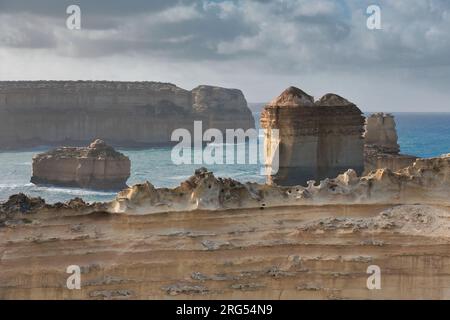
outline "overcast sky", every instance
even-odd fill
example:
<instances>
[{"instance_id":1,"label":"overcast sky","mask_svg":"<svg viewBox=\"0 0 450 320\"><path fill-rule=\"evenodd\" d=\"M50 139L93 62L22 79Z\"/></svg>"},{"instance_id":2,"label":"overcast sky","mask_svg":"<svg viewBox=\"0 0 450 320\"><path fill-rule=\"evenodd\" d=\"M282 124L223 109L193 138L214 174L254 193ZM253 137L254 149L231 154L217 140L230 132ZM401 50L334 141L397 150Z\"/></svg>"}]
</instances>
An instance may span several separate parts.
<instances>
[{"instance_id":1,"label":"overcast sky","mask_svg":"<svg viewBox=\"0 0 450 320\"><path fill-rule=\"evenodd\" d=\"M225 0L128 0L124 1L102 0L67 1L63 0L0 0L0 80L72 79L95 80L146 80L171 82L189 90L201 83L241 89L249 102L265 102L278 95L282 90L291 85L297 86L318 98L328 92L337 93L356 103L365 111L450 111L450 0ZM69 30L66 26L66 7L75 3L81 7L81 30ZM366 9L371 3L381 7L381 30L369 30L366 25L367 17Z\"/></svg>"}]
</instances>

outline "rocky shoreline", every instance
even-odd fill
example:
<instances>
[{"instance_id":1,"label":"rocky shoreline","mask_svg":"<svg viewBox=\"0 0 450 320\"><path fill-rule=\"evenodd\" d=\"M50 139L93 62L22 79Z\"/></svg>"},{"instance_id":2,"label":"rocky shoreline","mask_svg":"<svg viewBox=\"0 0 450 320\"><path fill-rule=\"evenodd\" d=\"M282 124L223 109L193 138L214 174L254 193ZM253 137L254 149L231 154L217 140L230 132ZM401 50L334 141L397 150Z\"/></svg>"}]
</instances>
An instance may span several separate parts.
<instances>
[{"instance_id":1,"label":"rocky shoreline","mask_svg":"<svg viewBox=\"0 0 450 320\"><path fill-rule=\"evenodd\" d=\"M419 159L411 166L396 172L382 168L360 178L352 171L307 187L287 187L239 182L229 179L217 178L206 169L201 169L175 189L154 188L149 182L123 190L112 202L87 204L81 199L49 205L42 199L16 195L0 205L0 299L291 299L448 299L450 295L441 285L450 281L450 193L450 154L437 158ZM68 265L78 265L81 270L81 290L69 290L66 286ZM377 265L381 271L381 290L369 290L366 284L368 267Z\"/></svg>"},{"instance_id":2,"label":"rocky shoreline","mask_svg":"<svg viewBox=\"0 0 450 320\"><path fill-rule=\"evenodd\" d=\"M350 170L332 179L326 179L319 182L310 181L308 186L282 186L253 183L244 183L228 178L218 178L205 168L198 169L193 176L175 188L156 188L149 182L132 186L119 192L113 201L104 203L86 204L80 199L72 200L64 204L60 203L48 206L42 198L29 198L24 195L12 195L8 201L0 204L0 214L21 213L34 213L40 210L78 209L94 210L100 208L108 213L145 214L172 212L184 212L198 210L259 209L261 210L286 206L330 205L399 204L429 204L450 205L450 153L441 157L418 159L410 166L395 172L385 168L374 171L365 176L358 177L354 170Z\"/></svg>"}]
</instances>

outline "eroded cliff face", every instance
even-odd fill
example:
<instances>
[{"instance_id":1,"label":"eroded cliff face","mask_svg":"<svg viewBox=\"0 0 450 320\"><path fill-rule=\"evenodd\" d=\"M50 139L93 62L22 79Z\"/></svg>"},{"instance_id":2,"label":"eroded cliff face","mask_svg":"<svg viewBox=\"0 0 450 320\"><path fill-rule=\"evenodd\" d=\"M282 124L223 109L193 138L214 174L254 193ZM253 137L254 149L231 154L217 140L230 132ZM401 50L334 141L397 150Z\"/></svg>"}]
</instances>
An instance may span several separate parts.
<instances>
[{"instance_id":1,"label":"eroded cliff face","mask_svg":"<svg viewBox=\"0 0 450 320\"><path fill-rule=\"evenodd\" d=\"M189 91L168 83L146 82L69 81L1 81L0 86L0 148L18 148L42 145L65 145L69 144L84 145L96 138L100 138L113 145L120 146L140 146L170 143L171 133L178 128L184 128L193 132L193 120L203 121L203 129L216 128L221 130L239 128L246 129L254 127L254 120L241 90L202 86Z\"/></svg>"},{"instance_id":2,"label":"eroded cliff face","mask_svg":"<svg viewBox=\"0 0 450 320\"><path fill-rule=\"evenodd\" d=\"M384 169L360 178L352 170L334 179L327 179L318 185L287 188L238 182L228 179L217 178L205 169L198 170L191 178L175 189L158 189L147 183L124 190L112 203L85 204L80 198L48 206L42 199L16 195L0 205L0 299L41 299L255 299L450 299L450 291L441 284L450 282L450 187L450 154L438 158L418 159L413 165L397 172ZM67 266L78 265L81 271L81 290L69 290L66 285L68 277ZM381 290L367 289L368 266L379 266L381 273Z\"/></svg>"},{"instance_id":3,"label":"eroded cliff face","mask_svg":"<svg viewBox=\"0 0 450 320\"><path fill-rule=\"evenodd\" d=\"M312 97L296 87L290 87L266 106L261 115L261 127L265 129L265 145L267 165L272 166L271 162L275 151L279 154L279 171L270 177L269 182L284 185L306 184L310 180L321 180L327 177L333 177L349 169L353 169L360 175L363 170L363 147L364 143L362 137L364 120L362 113L356 105L335 94L327 94L315 103ZM279 130L279 136L274 137L272 133L273 128Z\"/></svg>"},{"instance_id":4,"label":"eroded cliff face","mask_svg":"<svg viewBox=\"0 0 450 320\"><path fill-rule=\"evenodd\" d=\"M47 211L42 210L32 214L17 214L0 225L0 299L276 299L450 299L450 293L444 284L449 282L450 211L448 207L435 205L392 205L287 206L281 208L220 210L213 212L200 210L178 213L135 215L110 214L92 209L90 213L73 207ZM67 266L78 265L81 270L81 290L68 290L66 283L68 277ZM381 273L381 290L367 289L368 266L379 266Z\"/></svg>"}]
</instances>

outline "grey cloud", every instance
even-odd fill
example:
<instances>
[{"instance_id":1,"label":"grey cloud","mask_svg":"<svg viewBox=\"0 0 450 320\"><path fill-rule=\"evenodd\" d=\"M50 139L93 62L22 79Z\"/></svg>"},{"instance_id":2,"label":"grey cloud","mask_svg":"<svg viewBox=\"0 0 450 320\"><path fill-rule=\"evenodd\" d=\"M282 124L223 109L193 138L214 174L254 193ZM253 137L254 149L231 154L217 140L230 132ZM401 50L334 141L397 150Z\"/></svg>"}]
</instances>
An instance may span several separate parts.
<instances>
[{"instance_id":1,"label":"grey cloud","mask_svg":"<svg viewBox=\"0 0 450 320\"><path fill-rule=\"evenodd\" d=\"M45 16L57 16L64 15L68 6L73 4L78 5L87 13L97 16L102 15L117 16L132 15L144 12L158 12L178 4L183 4L196 2L193 0L128 0L124 1L104 0L36 0L32 1L26 0L0 0L0 13L32 13Z\"/></svg>"},{"instance_id":2,"label":"grey cloud","mask_svg":"<svg viewBox=\"0 0 450 320\"><path fill-rule=\"evenodd\" d=\"M398 68L417 77L424 75L431 79L435 73L443 80L447 74L432 72L426 69L450 66L450 1L446 0L282 0L236 0L232 1L200 0L130 0L126 1L96 0L42 0L38 1L0 0L0 47L27 50L47 48L59 56L88 59L112 56L130 56L137 55L196 63L226 61L232 61L246 66L248 60L265 68L265 72L276 74L291 73L347 71L360 72L389 72ZM70 31L65 28L65 9L70 4L79 4L82 9L82 31ZM383 30L371 31L366 28L366 7L376 2L382 7L382 22Z\"/></svg>"},{"instance_id":3,"label":"grey cloud","mask_svg":"<svg viewBox=\"0 0 450 320\"><path fill-rule=\"evenodd\" d=\"M145 1L146 5L140 5L142 1L128 1L126 7L123 1L119 7L115 1L104 5L107 10L102 11L102 4L95 2L95 6L90 2L79 1L82 11L82 30L78 31L65 30L65 23L66 15L60 4L53 6L54 1L44 1L41 7L35 5L27 6L20 2L1 1L0 7L7 7L2 13L3 20L15 21L6 28L0 31L0 45L5 46L27 48L31 49L45 47L56 49L62 55L89 57L128 53L160 54L180 59L215 59L224 58L217 54L216 46L218 42L231 40L240 35L252 35L258 27L247 24L240 15L225 17L219 17L217 11L204 7L202 1ZM183 17L183 11L196 13L195 17ZM48 36L45 41L37 41L44 36ZM27 10L34 13L24 13ZM43 12L44 7L49 9Z\"/></svg>"}]
</instances>

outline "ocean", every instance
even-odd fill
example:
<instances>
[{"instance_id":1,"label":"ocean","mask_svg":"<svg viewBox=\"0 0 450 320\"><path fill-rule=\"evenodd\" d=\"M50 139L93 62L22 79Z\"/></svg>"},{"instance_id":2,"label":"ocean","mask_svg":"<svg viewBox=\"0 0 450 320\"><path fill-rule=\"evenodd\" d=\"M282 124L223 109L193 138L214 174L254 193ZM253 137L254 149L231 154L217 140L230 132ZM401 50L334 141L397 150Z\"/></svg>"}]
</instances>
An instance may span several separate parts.
<instances>
[{"instance_id":1,"label":"ocean","mask_svg":"<svg viewBox=\"0 0 450 320\"><path fill-rule=\"evenodd\" d=\"M10 151L0 152L0 201L6 200L10 195L22 192L30 196L38 196L44 198L49 203L54 203L60 201L66 201L75 197L81 197L88 202L112 200L115 196L116 192L103 192L71 188L47 187L36 186L30 183L32 159L34 154L48 150L48 148L42 147L23 151ZM421 157L433 157L450 152L450 113L394 113L397 125L397 130L402 153L414 155ZM140 150L117 149L130 158L132 165L131 174L128 185L149 181L157 187L175 187L194 173L194 170L203 165L174 165L171 160L171 148L151 148ZM260 174L260 166L256 164L237 164L233 165L211 165L205 166L217 176L228 177L241 181L265 182L265 177ZM259 112L254 114L257 128L259 127Z\"/></svg>"}]
</instances>

